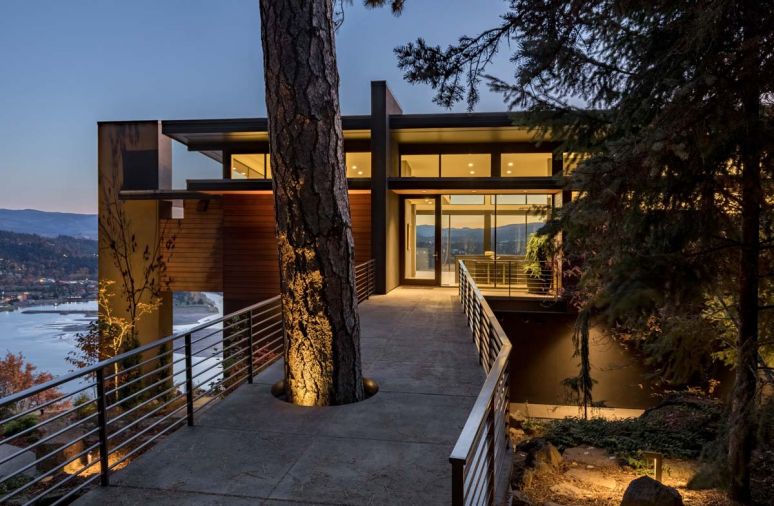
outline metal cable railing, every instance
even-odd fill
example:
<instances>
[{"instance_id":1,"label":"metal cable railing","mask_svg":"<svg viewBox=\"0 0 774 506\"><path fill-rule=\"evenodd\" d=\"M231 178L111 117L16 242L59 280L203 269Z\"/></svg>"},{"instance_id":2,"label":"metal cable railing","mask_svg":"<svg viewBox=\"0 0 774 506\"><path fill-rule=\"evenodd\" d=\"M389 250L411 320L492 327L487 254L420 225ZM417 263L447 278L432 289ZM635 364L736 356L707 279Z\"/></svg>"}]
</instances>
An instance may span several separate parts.
<instances>
[{"instance_id":1,"label":"metal cable railing","mask_svg":"<svg viewBox=\"0 0 774 506\"><path fill-rule=\"evenodd\" d=\"M282 356L284 349L284 332L280 296L269 299L171 336L157 340L93 365L0 399L0 427L2 431L0 461L0 473L0 503L33 504L41 500L50 505L67 502L93 484L108 485L113 471L126 465L160 438L183 425L193 426L196 414L246 382L251 384L255 376ZM357 302L368 299L374 292L374 264L372 259L355 267Z\"/></svg>"},{"instance_id":2,"label":"metal cable railing","mask_svg":"<svg viewBox=\"0 0 774 506\"><path fill-rule=\"evenodd\" d=\"M479 289L485 289L490 294L513 296L531 295L546 296L556 296L558 292L559 280L559 271L554 261L528 262L523 257L517 258L471 259L460 260L458 264L464 262L467 270Z\"/></svg>"},{"instance_id":3,"label":"metal cable railing","mask_svg":"<svg viewBox=\"0 0 774 506\"><path fill-rule=\"evenodd\" d=\"M502 504L506 502L511 469L511 455L508 436L509 382L509 359L511 343L480 291L464 262L459 261L460 272L459 295L478 352L481 366L488 375L449 458L452 468L452 506Z\"/></svg>"}]
</instances>

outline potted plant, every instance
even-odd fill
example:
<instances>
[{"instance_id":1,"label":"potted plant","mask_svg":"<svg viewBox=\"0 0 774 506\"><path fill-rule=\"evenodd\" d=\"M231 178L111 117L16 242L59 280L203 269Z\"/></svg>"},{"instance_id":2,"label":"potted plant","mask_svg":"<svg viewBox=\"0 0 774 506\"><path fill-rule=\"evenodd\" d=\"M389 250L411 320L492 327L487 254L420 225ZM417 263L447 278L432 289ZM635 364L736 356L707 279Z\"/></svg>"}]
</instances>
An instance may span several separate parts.
<instances>
[{"instance_id":1,"label":"potted plant","mask_svg":"<svg viewBox=\"0 0 774 506\"><path fill-rule=\"evenodd\" d=\"M548 235L541 235L534 233L529 237L526 246L524 270L527 278L527 289L529 293L546 294L551 287L552 271L549 261L552 255L553 243Z\"/></svg>"}]
</instances>

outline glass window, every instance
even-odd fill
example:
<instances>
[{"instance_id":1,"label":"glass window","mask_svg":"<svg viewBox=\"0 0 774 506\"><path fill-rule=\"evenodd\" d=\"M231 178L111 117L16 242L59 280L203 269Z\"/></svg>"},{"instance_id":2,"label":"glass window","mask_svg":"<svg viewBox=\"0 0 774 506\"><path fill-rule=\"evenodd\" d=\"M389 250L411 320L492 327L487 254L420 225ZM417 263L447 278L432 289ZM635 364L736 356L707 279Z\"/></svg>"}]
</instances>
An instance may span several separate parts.
<instances>
[{"instance_id":1,"label":"glass window","mask_svg":"<svg viewBox=\"0 0 774 506\"><path fill-rule=\"evenodd\" d=\"M491 154L445 154L441 156L441 177L489 177L491 174Z\"/></svg>"},{"instance_id":2,"label":"glass window","mask_svg":"<svg viewBox=\"0 0 774 506\"><path fill-rule=\"evenodd\" d=\"M367 178L371 177L371 152L346 152L345 157L346 173L348 178Z\"/></svg>"},{"instance_id":3,"label":"glass window","mask_svg":"<svg viewBox=\"0 0 774 506\"><path fill-rule=\"evenodd\" d=\"M453 205L483 205L485 201L485 195L448 195L448 204Z\"/></svg>"},{"instance_id":4,"label":"glass window","mask_svg":"<svg viewBox=\"0 0 774 506\"><path fill-rule=\"evenodd\" d=\"M268 155L261 153L256 154L232 154L231 161L232 168L231 173L231 179L263 179L270 176L270 173L267 177L268 166L267 168L267 161Z\"/></svg>"},{"instance_id":5,"label":"glass window","mask_svg":"<svg viewBox=\"0 0 774 506\"><path fill-rule=\"evenodd\" d=\"M402 177L439 177L439 155L435 154L429 155L401 155L400 172Z\"/></svg>"},{"instance_id":6,"label":"glass window","mask_svg":"<svg viewBox=\"0 0 774 506\"><path fill-rule=\"evenodd\" d=\"M501 177L548 177L552 175L552 153L501 153Z\"/></svg>"}]
</instances>

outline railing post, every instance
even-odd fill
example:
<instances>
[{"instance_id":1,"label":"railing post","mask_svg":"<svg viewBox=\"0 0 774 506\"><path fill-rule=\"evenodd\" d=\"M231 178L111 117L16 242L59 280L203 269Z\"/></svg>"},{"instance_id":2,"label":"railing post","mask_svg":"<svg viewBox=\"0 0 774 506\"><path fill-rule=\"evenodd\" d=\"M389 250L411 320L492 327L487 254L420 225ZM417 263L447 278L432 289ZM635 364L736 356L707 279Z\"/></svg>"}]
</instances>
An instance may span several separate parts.
<instances>
[{"instance_id":1,"label":"railing post","mask_svg":"<svg viewBox=\"0 0 774 506\"><path fill-rule=\"evenodd\" d=\"M109 486L109 460L107 430L107 403L105 393L104 370L101 366L100 368L96 370L97 408L97 415L99 446L100 472L100 482L102 486Z\"/></svg>"},{"instance_id":2,"label":"railing post","mask_svg":"<svg viewBox=\"0 0 774 506\"><path fill-rule=\"evenodd\" d=\"M249 352L248 361L248 376L247 380L248 384L253 384L253 378L254 374L253 367L253 312L252 308L249 312L249 316L248 347Z\"/></svg>"},{"instance_id":3,"label":"railing post","mask_svg":"<svg viewBox=\"0 0 774 506\"><path fill-rule=\"evenodd\" d=\"M487 457L487 461L489 476L489 499L488 504L494 504L495 500L497 483L496 482L497 479L495 465L495 457L497 434L495 433L496 427L495 419L496 413L495 401L496 393L492 398L487 421L489 428L487 436L487 444L488 448Z\"/></svg>"},{"instance_id":4,"label":"railing post","mask_svg":"<svg viewBox=\"0 0 774 506\"><path fill-rule=\"evenodd\" d=\"M187 426L194 426L193 394L192 353L191 334L187 333L184 338L185 346L185 357L186 379L186 396L187 418Z\"/></svg>"},{"instance_id":5,"label":"railing post","mask_svg":"<svg viewBox=\"0 0 774 506\"><path fill-rule=\"evenodd\" d=\"M462 506L464 503L464 461L456 460L452 460L452 500L451 502L452 506Z\"/></svg>"},{"instance_id":6,"label":"railing post","mask_svg":"<svg viewBox=\"0 0 774 506\"><path fill-rule=\"evenodd\" d=\"M508 261L508 297L512 296L511 295L511 287L513 282L512 275L512 267L513 261Z\"/></svg>"}]
</instances>

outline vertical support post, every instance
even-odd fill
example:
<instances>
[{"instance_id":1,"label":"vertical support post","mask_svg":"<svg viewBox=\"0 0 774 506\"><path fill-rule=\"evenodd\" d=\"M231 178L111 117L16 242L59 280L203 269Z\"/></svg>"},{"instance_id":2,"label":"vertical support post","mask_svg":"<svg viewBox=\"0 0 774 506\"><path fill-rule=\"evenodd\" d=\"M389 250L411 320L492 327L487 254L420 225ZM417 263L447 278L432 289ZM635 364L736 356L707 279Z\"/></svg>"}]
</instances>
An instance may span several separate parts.
<instances>
[{"instance_id":1,"label":"vertical support post","mask_svg":"<svg viewBox=\"0 0 774 506\"><path fill-rule=\"evenodd\" d=\"M513 281L512 274L512 269L513 261L509 260L508 263L508 297L511 297L511 289Z\"/></svg>"},{"instance_id":2,"label":"vertical support post","mask_svg":"<svg viewBox=\"0 0 774 506\"><path fill-rule=\"evenodd\" d=\"M254 377L253 365L253 310L251 309L248 314L249 318L248 323L249 327L248 334L248 376L247 380L248 384L253 384L253 375Z\"/></svg>"},{"instance_id":3,"label":"vertical support post","mask_svg":"<svg viewBox=\"0 0 774 506\"><path fill-rule=\"evenodd\" d=\"M463 506L464 502L464 461L456 460L451 460L452 468L452 500L451 502L452 506Z\"/></svg>"},{"instance_id":4,"label":"vertical support post","mask_svg":"<svg viewBox=\"0 0 774 506\"><path fill-rule=\"evenodd\" d=\"M495 400L496 395L491 397L487 420L489 427L486 444L488 449L487 454L487 465L489 476L488 482L489 487L487 504L495 504L496 486L495 451L496 440L497 436L495 432L496 423L495 422L496 411Z\"/></svg>"},{"instance_id":5,"label":"vertical support post","mask_svg":"<svg viewBox=\"0 0 774 506\"><path fill-rule=\"evenodd\" d=\"M184 338L185 346L186 389L187 426L194 426L193 395L192 361L192 355L191 334L187 333Z\"/></svg>"},{"instance_id":6,"label":"vertical support post","mask_svg":"<svg viewBox=\"0 0 774 506\"><path fill-rule=\"evenodd\" d=\"M100 472L100 482L101 486L109 486L109 460L107 432L107 403L105 393L104 368L100 367L96 372L97 406L97 415L99 446Z\"/></svg>"}]
</instances>

